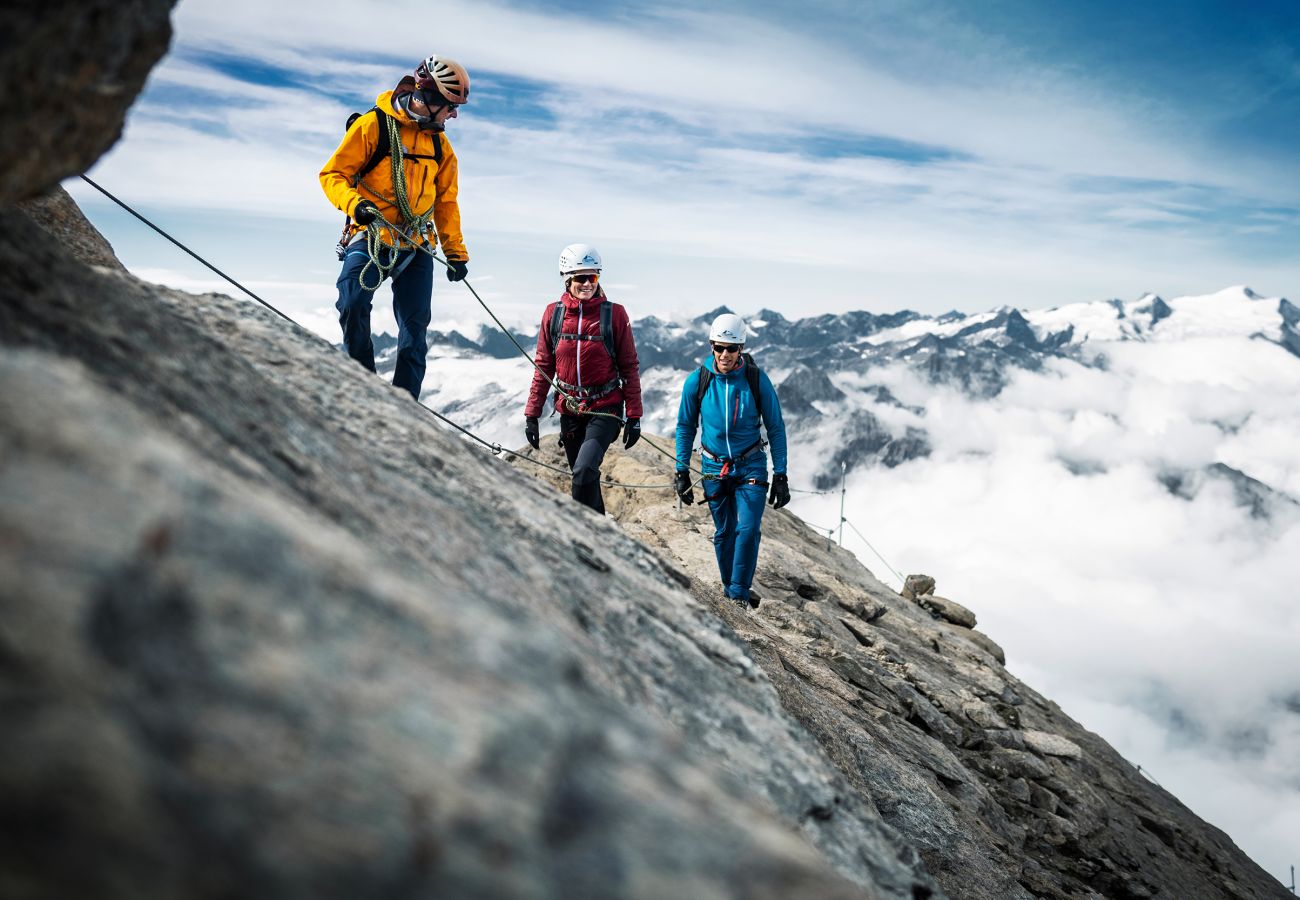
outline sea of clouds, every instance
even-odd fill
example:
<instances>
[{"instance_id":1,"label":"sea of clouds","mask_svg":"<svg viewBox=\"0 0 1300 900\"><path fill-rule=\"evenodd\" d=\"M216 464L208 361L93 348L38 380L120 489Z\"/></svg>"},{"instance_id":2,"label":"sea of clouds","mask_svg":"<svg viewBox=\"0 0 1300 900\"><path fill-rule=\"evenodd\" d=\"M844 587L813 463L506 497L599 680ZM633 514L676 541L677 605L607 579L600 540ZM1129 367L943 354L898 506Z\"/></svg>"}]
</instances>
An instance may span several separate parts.
<instances>
[{"instance_id":1,"label":"sea of clouds","mask_svg":"<svg viewBox=\"0 0 1300 900\"><path fill-rule=\"evenodd\" d=\"M874 411L893 426L920 425L930 433L934 453L894 469L871 468L849 476L846 515L897 570L935 575L939 592L977 611L981 628L1005 647L1010 669L1108 742L1201 816L1224 830L1270 873L1282 880L1300 853L1300 618L1296 587L1300 563L1300 507L1285 495L1267 501L1268 517L1252 516L1227 479L1206 473L1213 463L1224 463L1293 498L1300 498L1300 363L1274 343L1238 335L1189 337L1168 343L1110 342L1099 345L1106 369L1055 360L1041 373L1019 371L995 400L977 400L924 382L904 366L870 374L906 404L924 407L924 416L882 406ZM793 509L813 522L836 522L839 497L800 498ZM848 529L844 540L873 571L895 580ZM859 375L834 379L846 392L865 387Z\"/></svg>"}]
</instances>

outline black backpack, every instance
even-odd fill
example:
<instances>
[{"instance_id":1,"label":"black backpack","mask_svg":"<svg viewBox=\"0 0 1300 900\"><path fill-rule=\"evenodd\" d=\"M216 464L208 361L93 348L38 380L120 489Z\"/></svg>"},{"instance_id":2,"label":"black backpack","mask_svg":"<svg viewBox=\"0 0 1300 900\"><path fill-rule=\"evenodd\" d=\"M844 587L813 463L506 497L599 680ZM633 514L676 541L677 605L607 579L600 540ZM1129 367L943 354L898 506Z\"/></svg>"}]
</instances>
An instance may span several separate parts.
<instances>
[{"instance_id":1,"label":"black backpack","mask_svg":"<svg viewBox=\"0 0 1300 900\"><path fill-rule=\"evenodd\" d=\"M584 341L601 340L614 364L617 373L618 367L618 359L614 341L612 325L612 302L605 298L600 307L600 337L593 335L561 334L565 307L562 301L555 302L550 325L550 345L553 358L561 339Z\"/></svg>"},{"instance_id":2,"label":"black backpack","mask_svg":"<svg viewBox=\"0 0 1300 900\"><path fill-rule=\"evenodd\" d=\"M763 415L760 393L759 369L755 363L751 354L742 352L741 357L745 364L744 370L746 379L753 396L763 424L766 425L766 419ZM701 365L697 389L697 411L703 399L714 374L708 367Z\"/></svg>"},{"instance_id":3,"label":"black backpack","mask_svg":"<svg viewBox=\"0 0 1300 900\"><path fill-rule=\"evenodd\" d=\"M356 120L370 113L374 113L378 123L378 141L374 151L367 161L357 172L353 180L354 187L383 161L391 155L391 146L387 120L389 116L377 106L365 112L352 112L346 121L345 132L352 127ZM441 137L435 136L433 156L403 152L406 158L424 160L431 159L440 167L443 157ZM346 215L342 235L336 247L337 254L340 261L345 258L347 242L350 235L351 217Z\"/></svg>"}]
</instances>

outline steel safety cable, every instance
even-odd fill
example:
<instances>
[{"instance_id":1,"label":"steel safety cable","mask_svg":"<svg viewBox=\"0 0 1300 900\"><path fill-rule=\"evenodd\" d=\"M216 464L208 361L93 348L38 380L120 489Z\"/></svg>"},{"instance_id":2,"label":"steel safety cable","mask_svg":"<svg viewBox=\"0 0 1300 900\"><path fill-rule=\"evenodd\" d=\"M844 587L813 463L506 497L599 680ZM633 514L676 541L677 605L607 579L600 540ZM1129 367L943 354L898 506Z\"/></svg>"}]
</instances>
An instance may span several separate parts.
<instances>
[{"instance_id":1,"label":"steel safety cable","mask_svg":"<svg viewBox=\"0 0 1300 900\"><path fill-rule=\"evenodd\" d=\"M134 217L219 276L249 296L268 310L287 322L297 330L326 345L332 350L337 349L324 338L301 325L272 304L256 294L199 255L120 199L83 174L82 179ZM465 428L433 409L417 402L417 406L427 414L446 424L496 453L505 453L525 460L535 465L568 475L569 471L546 463L488 441ZM671 489L674 485L625 485L619 482L605 481L601 483L614 487Z\"/></svg>"},{"instance_id":2,"label":"steel safety cable","mask_svg":"<svg viewBox=\"0 0 1300 900\"><path fill-rule=\"evenodd\" d=\"M845 524L849 525L852 530L886 566L899 580L900 584L905 584L905 579L876 549L871 543L853 523L847 519L844 519Z\"/></svg>"}]
</instances>

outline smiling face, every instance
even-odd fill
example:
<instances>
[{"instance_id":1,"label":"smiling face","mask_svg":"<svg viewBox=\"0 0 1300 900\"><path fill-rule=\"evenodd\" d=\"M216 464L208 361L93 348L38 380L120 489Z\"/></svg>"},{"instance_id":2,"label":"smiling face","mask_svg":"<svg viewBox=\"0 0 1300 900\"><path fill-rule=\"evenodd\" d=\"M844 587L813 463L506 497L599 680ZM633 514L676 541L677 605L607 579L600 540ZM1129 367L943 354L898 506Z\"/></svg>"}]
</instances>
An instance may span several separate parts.
<instances>
[{"instance_id":1,"label":"smiling face","mask_svg":"<svg viewBox=\"0 0 1300 900\"><path fill-rule=\"evenodd\" d=\"M740 355L743 345L712 342L711 347L713 353L716 370L723 375L740 367L741 360Z\"/></svg>"},{"instance_id":2,"label":"smiling face","mask_svg":"<svg viewBox=\"0 0 1300 900\"><path fill-rule=\"evenodd\" d=\"M588 300L594 296L598 287L599 273L591 271L581 271L569 275L567 281L567 288L570 295L581 301Z\"/></svg>"}]
</instances>

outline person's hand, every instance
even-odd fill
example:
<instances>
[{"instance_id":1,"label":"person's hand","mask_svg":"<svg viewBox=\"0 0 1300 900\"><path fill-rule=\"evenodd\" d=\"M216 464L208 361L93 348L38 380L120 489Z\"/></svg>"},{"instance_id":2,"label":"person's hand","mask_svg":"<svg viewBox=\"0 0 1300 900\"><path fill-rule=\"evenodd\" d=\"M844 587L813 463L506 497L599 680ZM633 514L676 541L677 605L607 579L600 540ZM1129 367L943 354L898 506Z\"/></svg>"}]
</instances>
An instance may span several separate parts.
<instances>
[{"instance_id":1,"label":"person's hand","mask_svg":"<svg viewBox=\"0 0 1300 900\"><path fill-rule=\"evenodd\" d=\"M536 450L540 449L539 424L537 417L530 416L526 418L525 432L526 438L531 447Z\"/></svg>"},{"instance_id":2,"label":"person's hand","mask_svg":"<svg viewBox=\"0 0 1300 900\"><path fill-rule=\"evenodd\" d=\"M694 502L692 483L689 470L682 469L676 471L674 482L674 489L682 502L686 505L692 505Z\"/></svg>"},{"instance_id":3,"label":"person's hand","mask_svg":"<svg viewBox=\"0 0 1300 900\"><path fill-rule=\"evenodd\" d=\"M362 200L355 206L352 216L353 220L359 225L366 226L381 216L378 209L370 200Z\"/></svg>"},{"instance_id":4,"label":"person's hand","mask_svg":"<svg viewBox=\"0 0 1300 900\"><path fill-rule=\"evenodd\" d=\"M778 473L773 476L769 497L769 503L776 509L780 509L789 503L791 499L790 491L788 485L788 478L786 473Z\"/></svg>"},{"instance_id":5,"label":"person's hand","mask_svg":"<svg viewBox=\"0 0 1300 900\"><path fill-rule=\"evenodd\" d=\"M631 417L626 420L623 431L623 444L625 449L630 449L640 438L641 434L640 419Z\"/></svg>"},{"instance_id":6,"label":"person's hand","mask_svg":"<svg viewBox=\"0 0 1300 900\"><path fill-rule=\"evenodd\" d=\"M451 282L457 282L462 280L466 277L468 268L467 261L449 259L446 274L447 280Z\"/></svg>"}]
</instances>

